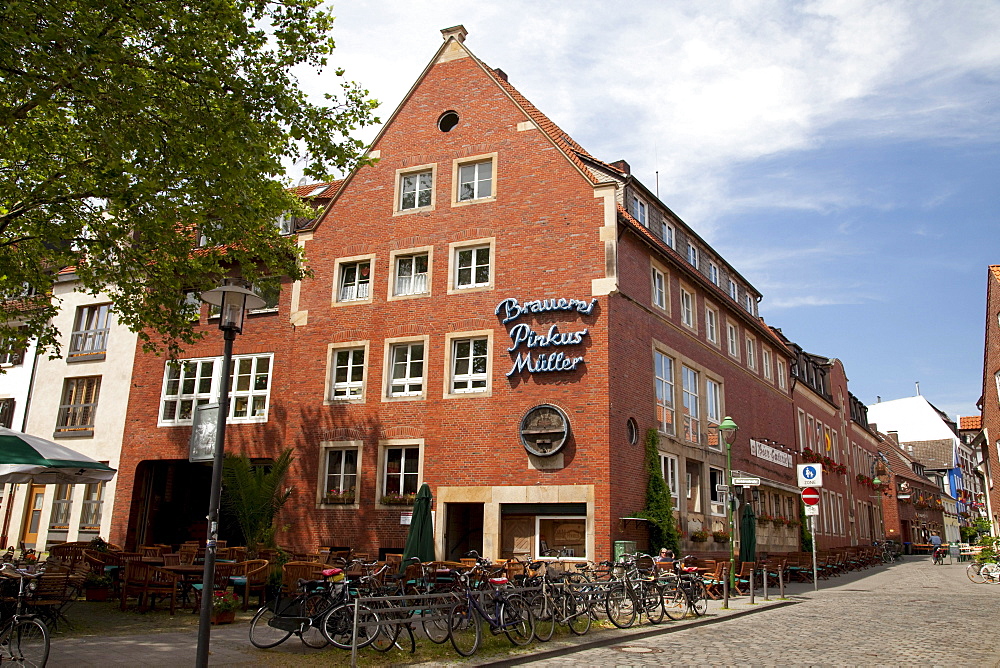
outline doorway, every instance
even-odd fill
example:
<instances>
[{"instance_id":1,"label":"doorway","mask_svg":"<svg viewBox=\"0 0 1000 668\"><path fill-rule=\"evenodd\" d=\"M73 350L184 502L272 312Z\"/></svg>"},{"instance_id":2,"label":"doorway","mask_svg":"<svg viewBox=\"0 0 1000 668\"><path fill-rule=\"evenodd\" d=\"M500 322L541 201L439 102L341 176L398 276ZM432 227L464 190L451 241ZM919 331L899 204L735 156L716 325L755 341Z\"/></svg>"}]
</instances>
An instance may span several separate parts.
<instances>
[{"instance_id":1,"label":"doorway","mask_svg":"<svg viewBox=\"0 0 1000 668\"><path fill-rule=\"evenodd\" d=\"M38 539L38 535L41 524L42 514L42 508L44 500L45 485L33 485L30 486L28 498L28 511L25 517L22 533L22 542L26 548L30 548L35 549Z\"/></svg>"},{"instance_id":2,"label":"doorway","mask_svg":"<svg viewBox=\"0 0 1000 668\"><path fill-rule=\"evenodd\" d=\"M483 527L484 503L446 503L447 521L445 535L445 560L456 561L464 557L470 551L474 550L482 555L483 550Z\"/></svg>"}]
</instances>

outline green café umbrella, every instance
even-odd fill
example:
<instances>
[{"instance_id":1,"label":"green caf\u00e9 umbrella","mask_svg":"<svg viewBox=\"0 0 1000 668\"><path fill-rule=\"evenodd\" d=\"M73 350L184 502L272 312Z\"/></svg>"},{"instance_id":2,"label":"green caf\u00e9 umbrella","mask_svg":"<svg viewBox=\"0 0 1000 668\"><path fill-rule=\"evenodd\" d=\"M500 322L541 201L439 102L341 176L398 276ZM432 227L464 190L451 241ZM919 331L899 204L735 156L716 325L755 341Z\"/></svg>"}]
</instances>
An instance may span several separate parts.
<instances>
[{"instance_id":1,"label":"green caf\u00e9 umbrella","mask_svg":"<svg viewBox=\"0 0 1000 668\"><path fill-rule=\"evenodd\" d=\"M739 558L741 562L756 562L756 518L753 509L749 503L744 504L740 524L740 545Z\"/></svg>"},{"instance_id":2,"label":"green caf\u00e9 umbrella","mask_svg":"<svg viewBox=\"0 0 1000 668\"><path fill-rule=\"evenodd\" d=\"M93 483L111 480L115 476L116 470L83 454L51 441L0 426L0 483L66 484Z\"/></svg>"},{"instance_id":3,"label":"green caf\u00e9 umbrella","mask_svg":"<svg viewBox=\"0 0 1000 668\"><path fill-rule=\"evenodd\" d=\"M416 495L411 520L403 554L403 569L411 557L418 557L421 562L435 561L435 550L431 511L432 494L428 485L423 483Z\"/></svg>"}]
</instances>

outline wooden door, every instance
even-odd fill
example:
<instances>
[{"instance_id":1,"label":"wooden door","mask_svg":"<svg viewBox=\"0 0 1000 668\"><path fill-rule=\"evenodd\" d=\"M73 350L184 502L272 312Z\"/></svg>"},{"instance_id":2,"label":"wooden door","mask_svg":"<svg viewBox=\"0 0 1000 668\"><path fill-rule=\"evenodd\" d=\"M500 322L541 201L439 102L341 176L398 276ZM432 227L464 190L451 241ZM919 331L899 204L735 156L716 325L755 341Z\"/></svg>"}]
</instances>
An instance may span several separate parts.
<instances>
[{"instance_id":1,"label":"wooden door","mask_svg":"<svg viewBox=\"0 0 1000 668\"><path fill-rule=\"evenodd\" d=\"M26 547L32 548L36 548L37 539L42 520L42 508L44 500L45 485L31 485L28 500L28 511L25 518L22 533L22 541Z\"/></svg>"}]
</instances>

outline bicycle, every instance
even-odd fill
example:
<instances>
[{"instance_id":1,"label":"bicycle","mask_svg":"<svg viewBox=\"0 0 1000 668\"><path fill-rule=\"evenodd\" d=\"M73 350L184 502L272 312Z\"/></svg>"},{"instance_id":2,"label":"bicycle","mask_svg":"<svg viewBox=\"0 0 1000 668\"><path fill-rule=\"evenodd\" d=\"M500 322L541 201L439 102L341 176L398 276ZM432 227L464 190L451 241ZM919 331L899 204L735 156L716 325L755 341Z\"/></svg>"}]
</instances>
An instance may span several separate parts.
<instances>
[{"instance_id":1,"label":"bicycle","mask_svg":"<svg viewBox=\"0 0 1000 668\"><path fill-rule=\"evenodd\" d=\"M944 559L948 554L947 549L942 546L938 546L933 550L932 555L932 563L935 565L943 565Z\"/></svg>"},{"instance_id":2,"label":"bicycle","mask_svg":"<svg viewBox=\"0 0 1000 668\"><path fill-rule=\"evenodd\" d=\"M690 561L692 557L687 557L675 563L673 572L664 572L659 580L663 598L663 605L666 616L672 620L677 621L683 619L690 611L697 617L706 614L708 606L708 593L703 577L694 566L681 565Z\"/></svg>"},{"instance_id":3,"label":"bicycle","mask_svg":"<svg viewBox=\"0 0 1000 668\"><path fill-rule=\"evenodd\" d=\"M992 584L996 584L1000 583L1000 565L993 562L981 562L975 561L966 568L967 577L974 583L979 584L987 583Z\"/></svg>"},{"instance_id":4,"label":"bicycle","mask_svg":"<svg viewBox=\"0 0 1000 668\"><path fill-rule=\"evenodd\" d=\"M482 639L482 622L486 620L494 636L503 633L514 646L524 646L532 641L535 623L531 608L522 596L508 589L509 582L506 577L491 577L486 580L492 593L481 592L473 588L471 583L477 569L481 572L489 569L491 563L474 552L470 552L477 560L477 567L471 571L459 574L458 578L464 589L460 601L453 606L449 615L449 634L453 647L461 656L468 657L476 654ZM483 606L480 599L487 596L491 597L492 613Z\"/></svg>"},{"instance_id":5,"label":"bicycle","mask_svg":"<svg viewBox=\"0 0 1000 668\"><path fill-rule=\"evenodd\" d=\"M541 589L528 601L535 619L534 637L542 642L546 642L552 638L557 624L568 626L573 634L582 636L588 632L592 622L589 606L584 594L579 589L579 583L571 583L567 574L549 575L547 567L543 569L544 562L539 561L528 564L528 568L539 574L525 580L525 587L537 587Z\"/></svg>"},{"instance_id":6,"label":"bicycle","mask_svg":"<svg viewBox=\"0 0 1000 668\"><path fill-rule=\"evenodd\" d=\"M35 666L40 668L46 665L50 649L50 638L48 629L45 623L35 615L23 612L32 580L41 574L16 569L11 563L4 563L0 570L0 575L11 579L15 578L19 579L16 605L13 614L0 629L0 663L8 662L20 666Z\"/></svg>"},{"instance_id":7,"label":"bicycle","mask_svg":"<svg viewBox=\"0 0 1000 668\"><path fill-rule=\"evenodd\" d=\"M662 621L664 614L662 592L652 573L656 566L649 555L623 555L622 561L616 564L616 569L620 570L619 580L610 586L605 603L605 610L610 621L619 628L629 628L634 624L640 613L645 614L650 623L656 624Z\"/></svg>"}]
</instances>

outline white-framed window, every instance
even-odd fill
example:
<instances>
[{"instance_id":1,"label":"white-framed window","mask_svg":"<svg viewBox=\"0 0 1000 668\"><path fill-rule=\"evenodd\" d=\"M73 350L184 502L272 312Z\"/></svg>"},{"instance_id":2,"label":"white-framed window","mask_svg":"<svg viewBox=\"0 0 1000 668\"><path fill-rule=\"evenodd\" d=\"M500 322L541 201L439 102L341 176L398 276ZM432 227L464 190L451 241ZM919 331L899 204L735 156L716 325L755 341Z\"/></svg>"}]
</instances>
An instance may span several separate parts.
<instances>
[{"instance_id":1,"label":"white-framed window","mask_svg":"<svg viewBox=\"0 0 1000 668\"><path fill-rule=\"evenodd\" d=\"M399 445L392 444L381 447L382 458L380 487L379 494L381 503L390 503L394 497L415 495L419 487L421 479L421 446L417 444L411 444Z\"/></svg>"},{"instance_id":2,"label":"white-framed window","mask_svg":"<svg viewBox=\"0 0 1000 668\"><path fill-rule=\"evenodd\" d=\"M735 325L727 322L727 343L729 355L735 358L739 359L738 331Z\"/></svg>"},{"instance_id":3,"label":"white-framed window","mask_svg":"<svg viewBox=\"0 0 1000 668\"><path fill-rule=\"evenodd\" d=\"M95 417L101 383L101 376L91 376L87 377L69 378L64 379L62 399L60 404L55 432L56 436L92 436L94 432Z\"/></svg>"},{"instance_id":4,"label":"white-framed window","mask_svg":"<svg viewBox=\"0 0 1000 668\"><path fill-rule=\"evenodd\" d=\"M655 267L651 267L652 289L652 301L653 305L661 309L666 309L666 282L664 273Z\"/></svg>"},{"instance_id":5,"label":"white-framed window","mask_svg":"<svg viewBox=\"0 0 1000 668\"><path fill-rule=\"evenodd\" d=\"M746 337L745 341L746 349L746 362L748 367L753 370L756 370L756 341L751 337Z\"/></svg>"},{"instance_id":6,"label":"white-framed window","mask_svg":"<svg viewBox=\"0 0 1000 668\"><path fill-rule=\"evenodd\" d=\"M319 496L319 503L344 504L357 504L359 500L360 464L362 450L360 442L356 441L321 443L321 474Z\"/></svg>"},{"instance_id":7,"label":"white-framed window","mask_svg":"<svg viewBox=\"0 0 1000 668\"><path fill-rule=\"evenodd\" d=\"M682 397L684 412L684 437L686 441L693 443L700 443L700 428L699 389L699 373L686 365L682 365Z\"/></svg>"},{"instance_id":8,"label":"white-framed window","mask_svg":"<svg viewBox=\"0 0 1000 668\"><path fill-rule=\"evenodd\" d=\"M80 529L87 531L99 531L102 519L102 508L105 494L106 482L90 483L85 485L83 495L80 522Z\"/></svg>"},{"instance_id":9,"label":"white-framed window","mask_svg":"<svg viewBox=\"0 0 1000 668\"><path fill-rule=\"evenodd\" d=\"M678 484L678 457L666 454L660 454L661 472L668 487L673 500L675 508L678 506L677 502L679 493Z\"/></svg>"},{"instance_id":10,"label":"white-framed window","mask_svg":"<svg viewBox=\"0 0 1000 668\"><path fill-rule=\"evenodd\" d=\"M588 559L586 540L587 532L587 518L583 516L564 515L560 516L549 516L537 515L535 519L535 541L533 554L543 557L557 557L561 559L584 561Z\"/></svg>"},{"instance_id":11,"label":"white-framed window","mask_svg":"<svg viewBox=\"0 0 1000 668\"><path fill-rule=\"evenodd\" d=\"M735 281L731 279L727 279L728 283L728 294L734 301L738 301L738 290L737 285Z\"/></svg>"},{"instance_id":12,"label":"white-framed window","mask_svg":"<svg viewBox=\"0 0 1000 668\"><path fill-rule=\"evenodd\" d=\"M71 335L69 351L67 363L83 357L102 356L106 353L108 336L110 328L109 318L110 314L110 304L79 306L76 314L73 331Z\"/></svg>"},{"instance_id":13,"label":"white-framed window","mask_svg":"<svg viewBox=\"0 0 1000 668\"><path fill-rule=\"evenodd\" d=\"M766 379L770 381L773 379L772 362L772 355L770 349L762 346L761 355L761 362L763 374Z\"/></svg>"},{"instance_id":14,"label":"white-framed window","mask_svg":"<svg viewBox=\"0 0 1000 668\"><path fill-rule=\"evenodd\" d=\"M158 426L190 425L195 406L212 402L218 399L221 370L221 358L214 357L166 362L165 369ZM268 415L271 372L273 353L233 356L230 392L230 409L227 421L232 423L245 422L266 422Z\"/></svg>"},{"instance_id":15,"label":"white-framed window","mask_svg":"<svg viewBox=\"0 0 1000 668\"><path fill-rule=\"evenodd\" d=\"M450 393L454 394L469 393L482 393L487 391L489 386L489 339L486 335L466 338L451 338L451 370Z\"/></svg>"},{"instance_id":16,"label":"white-framed window","mask_svg":"<svg viewBox=\"0 0 1000 668\"><path fill-rule=\"evenodd\" d=\"M685 471L685 497L690 500L692 498L693 482L693 477L691 471Z\"/></svg>"},{"instance_id":17,"label":"white-framed window","mask_svg":"<svg viewBox=\"0 0 1000 668\"><path fill-rule=\"evenodd\" d=\"M709 467L710 505L711 514L717 516L721 516L725 515L726 492L719 491L719 487L726 484L723 470L715 467Z\"/></svg>"},{"instance_id":18,"label":"white-framed window","mask_svg":"<svg viewBox=\"0 0 1000 668\"><path fill-rule=\"evenodd\" d=\"M339 274L338 281L337 297L336 301L342 303L364 301L370 300L371 296L370 286L371 282L371 271L372 263L370 258L354 260L342 261L337 265Z\"/></svg>"},{"instance_id":19,"label":"white-framed window","mask_svg":"<svg viewBox=\"0 0 1000 668\"><path fill-rule=\"evenodd\" d=\"M718 335L718 312L714 309L706 306L705 312L706 326L706 339L711 343L717 346L719 342Z\"/></svg>"},{"instance_id":20,"label":"white-framed window","mask_svg":"<svg viewBox=\"0 0 1000 668\"><path fill-rule=\"evenodd\" d=\"M433 207L434 181L434 169L421 169L421 170L407 173L400 173L398 177L399 188L398 197L398 211L406 211Z\"/></svg>"},{"instance_id":21,"label":"white-framed window","mask_svg":"<svg viewBox=\"0 0 1000 668\"><path fill-rule=\"evenodd\" d=\"M632 215L638 222L644 226L647 226L646 203L636 195L632 195L631 200L631 205L630 210Z\"/></svg>"},{"instance_id":22,"label":"white-framed window","mask_svg":"<svg viewBox=\"0 0 1000 668\"><path fill-rule=\"evenodd\" d=\"M654 365L657 423L661 432L670 435L675 435L675 427L673 365L673 359L659 351L654 351Z\"/></svg>"},{"instance_id":23,"label":"white-framed window","mask_svg":"<svg viewBox=\"0 0 1000 668\"><path fill-rule=\"evenodd\" d=\"M709 263L709 268L708 272L709 278L714 285L720 285L720 278L719 267L715 262L711 261Z\"/></svg>"},{"instance_id":24,"label":"white-framed window","mask_svg":"<svg viewBox=\"0 0 1000 668\"><path fill-rule=\"evenodd\" d=\"M424 376L425 368L424 362L425 346L424 341L411 341L391 345L389 351L390 356L388 393L389 397L411 397L423 395L425 380Z\"/></svg>"},{"instance_id":25,"label":"white-framed window","mask_svg":"<svg viewBox=\"0 0 1000 668\"><path fill-rule=\"evenodd\" d=\"M784 361L780 359L776 360L777 374L777 380L779 388L783 390L786 389L786 380L787 376L786 365Z\"/></svg>"},{"instance_id":26,"label":"white-framed window","mask_svg":"<svg viewBox=\"0 0 1000 668\"><path fill-rule=\"evenodd\" d=\"M695 326L694 315L694 298L693 294L682 287L680 290L680 308L681 322L686 326L692 328Z\"/></svg>"},{"instance_id":27,"label":"white-framed window","mask_svg":"<svg viewBox=\"0 0 1000 668\"><path fill-rule=\"evenodd\" d=\"M721 423L722 417L722 384L712 379L706 379L706 417L709 433L715 433L715 428Z\"/></svg>"},{"instance_id":28,"label":"white-framed window","mask_svg":"<svg viewBox=\"0 0 1000 668\"><path fill-rule=\"evenodd\" d=\"M429 279L429 251L421 251L412 253L396 255L394 259L394 273L393 296L399 296L420 295L429 293L430 288Z\"/></svg>"},{"instance_id":29,"label":"white-framed window","mask_svg":"<svg viewBox=\"0 0 1000 668\"><path fill-rule=\"evenodd\" d=\"M336 401L364 399L365 390L367 347L364 343L360 345L331 345L329 363L330 369L328 387L328 399Z\"/></svg>"},{"instance_id":30,"label":"white-framed window","mask_svg":"<svg viewBox=\"0 0 1000 668\"><path fill-rule=\"evenodd\" d=\"M754 300L752 296L747 292L744 297L745 303L745 308L749 313L754 314L755 311L754 306Z\"/></svg>"},{"instance_id":31,"label":"white-framed window","mask_svg":"<svg viewBox=\"0 0 1000 668\"><path fill-rule=\"evenodd\" d=\"M474 245L453 246L453 270L451 280L453 290L462 290L491 287L493 278L492 257L492 243L482 243Z\"/></svg>"},{"instance_id":32,"label":"white-framed window","mask_svg":"<svg viewBox=\"0 0 1000 668\"><path fill-rule=\"evenodd\" d=\"M14 337L8 338L0 339L0 366L15 366L23 364L26 350L23 344L15 343Z\"/></svg>"},{"instance_id":33,"label":"white-framed window","mask_svg":"<svg viewBox=\"0 0 1000 668\"><path fill-rule=\"evenodd\" d=\"M471 158L455 163L455 185L454 202L459 203L465 203L483 200L495 199L494 176L495 153L486 159Z\"/></svg>"},{"instance_id":34,"label":"white-framed window","mask_svg":"<svg viewBox=\"0 0 1000 668\"><path fill-rule=\"evenodd\" d=\"M675 229L673 225L665 222L663 225L662 234L663 241L671 248L675 248Z\"/></svg>"},{"instance_id":35,"label":"white-framed window","mask_svg":"<svg viewBox=\"0 0 1000 668\"><path fill-rule=\"evenodd\" d=\"M687 260L693 267L698 268L699 264L699 255L697 247L693 244L689 242L687 246Z\"/></svg>"}]
</instances>

